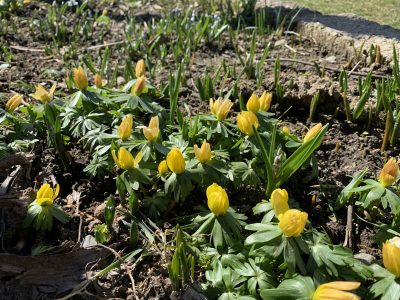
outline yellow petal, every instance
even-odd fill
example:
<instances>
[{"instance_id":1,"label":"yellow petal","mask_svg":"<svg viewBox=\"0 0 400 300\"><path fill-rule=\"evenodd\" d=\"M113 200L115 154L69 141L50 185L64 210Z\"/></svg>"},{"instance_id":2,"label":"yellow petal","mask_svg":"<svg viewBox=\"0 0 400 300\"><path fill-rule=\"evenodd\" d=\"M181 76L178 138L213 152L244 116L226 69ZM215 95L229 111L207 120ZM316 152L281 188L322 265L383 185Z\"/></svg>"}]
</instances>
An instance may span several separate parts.
<instances>
[{"instance_id":1,"label":"yellow petal","mask_svg":"<svg viewBox=\"0 0 400 300\"><path fill-rule=\"evenodd\" d=\"M136 167L141 161L143 157L143 152L141 151L139 151L136 155L134 159L134 167Z\"/></svg>"},{"instance_id":2,"label":"yellow petal","mask_svg":"<svg viewBox=\"0 0 400 300\"><path fill-rule=\"evenodd\" d=\"M248 111L253 111L251 112L256 113L258 112L260 108L260 103L259 98L254 92L251 97L249 99L247 103L246 107Z\"/></svg>"},{"instance_id":3,"label":"yellow petal","mask_svg":"<svg viewBox=\"0 0 400 300\"><path fill-rule=\"evenodd\" d=\"M112 150L112 155L114 160L116 164L119 168L122 168L119 162L118 158L116 154L116 151L114 150Z\"/></svg>"},{"instance_id":4,"label":"yellow petal","mask_svg":"<svg viewBox=\"0 0 400 300\"><path fill-rule=\"evenodd\" d=\"M120 165L122 169L126 170L130 170L135 168L135 161L132 155L128 150L123 147L122 146L119 150L118 155L118 160Z\"/></svg>"},{"instance_id":5,"label":"yellow petal","mask_svg":"<svg viewBox=\"0 0 400 300\"><path fill-rule=\"evenodd\" d=\"M309 130L305 136L303 140L304 144L305 143L309 141L310 141L318 134L322 127L322 124L320 123L318 123Z\"/></svg>"},{"instance_id":6,"label":"yellow petal","mask_svg":"<svg viewBox=\"0 0 400 300\"><path fill-rule=\"evenodd\" d=\"M185 172L185 161L182 153L180 149L179 149L175 147L171 149L171 150L167 155L166 161L167 161L168 168L173 172L177 174L181 174Z\"/></svg>"},{"instance_id":7,"label":"yellow petal","mask_svg":"<svg viewBox=\"0 0 400 300\"><path fill-rule=\"evenodd\" d=\"M308 218L308 217L307 213L299 211L300 210L294 209L290 209L281 215L278 226L279 226L285 235L285 236L290 237L294 236L295 237L300 236L303 231Z\"/></svg>"},{"instance_id":8,"label":"yellow petal","mask_svg":"<svg viewBox=\"0 0 400 300\"><path fill-rule=\"evenodd\" d=\"M212 212L217 216L224 215L228 209L229 207L229 201L228 196L226 192L222 187L215 183L214 183L208 187L206 191L207 199L207 203L210 210Z\"/></svg>"},{"instance_id":9,"label":"yellow petal","mask_svg":"<svg viewBox=\"0 0 400 300\"><path fill-rule=\"evenodd\" d=\"M275 215L280 219L282 214L289 210L288 199L288 194L286 190L284 189L276 189L272 192L271 197L271 204L274 209Z\"/></svg>"},{"instance_id":10,"label":"yellow petal","mask_svg":"<svg viewBox=\"0 0 400 300\"><path fill-rule=\"evenodd\" d=\"M51 88L49 92L50 98L52 98L56 89L57 85L57 83L54 83Z\"/></svg>"},{"instance_id":11,"label":"yellow petal","mask_svg":"<svg viewBox=\"0 0 400 300\"><path fill-rule=\"evenodd\" d=\"M53 197L53 200L56 199L59 193L60 188L59 184L56 184Z\"/></svg>"}]
</instances>

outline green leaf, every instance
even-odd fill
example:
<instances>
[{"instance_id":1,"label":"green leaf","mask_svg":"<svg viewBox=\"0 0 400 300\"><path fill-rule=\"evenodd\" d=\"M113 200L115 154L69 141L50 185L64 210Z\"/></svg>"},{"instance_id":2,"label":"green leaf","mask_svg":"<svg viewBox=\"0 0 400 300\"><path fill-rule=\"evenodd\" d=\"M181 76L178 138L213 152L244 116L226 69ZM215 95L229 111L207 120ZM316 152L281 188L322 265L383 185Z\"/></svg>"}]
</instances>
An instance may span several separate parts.
<instances>
[{"instance_id":1,"label":"green leaf","mask_svg":"<svg viewBox=\"0 0 400 300\"><path fill-rule=\"evenodd\" d=\"M358 187L358 186L361 182L366 174L368 170L369 169L365 169L361 171L360 171L354 175L353 179L351 181L341 192L338 197L336 205L336 209L340 208L348 202L352 196L354 192L351 192L351 190Z\"/></svg>"}]
</instances>

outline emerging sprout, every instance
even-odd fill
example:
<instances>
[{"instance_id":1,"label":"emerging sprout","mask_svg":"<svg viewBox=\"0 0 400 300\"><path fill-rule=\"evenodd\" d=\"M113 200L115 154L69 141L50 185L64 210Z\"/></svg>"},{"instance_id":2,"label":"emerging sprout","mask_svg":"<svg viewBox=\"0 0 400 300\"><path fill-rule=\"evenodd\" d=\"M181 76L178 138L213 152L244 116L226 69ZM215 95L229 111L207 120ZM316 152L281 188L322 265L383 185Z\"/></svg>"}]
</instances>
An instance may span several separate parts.
<instances>
[{"instance_id":1,"label":"emerging sprout","mask_svg":"<svg viewBox=\"0 0 400 300\"><path fill-rule=\"evenodd\" d=\"M205 141L204 140L200 149L197 145L196 143L194 146L194 152L197 159L203 164L210 160L212 156L211 148L210 144Z\"/></svg>"},{"instance_id":2,"label":"emerging sprout","mask_svg":"<svg viewBox=\"0 0 400 300\"><path fill-rule=\"evenodd\" d=\"M302 212L296 209L290 209L283 213L281 217L278 225L285 235L285 236L290 237L295 237L300 236L300 235L303 231L308 218L308 214L304 212Z\"/></svg>"},{"instance_id":3,"label":"emerging sprout","mask_svg":"<svg viewBox=\"0 0 400 300\"><path fill-rule=\"evenodd\" d=\"M81 66L77 68L74 68L73 71L73 77L76 85L78 89L82 91L87 89L88 85L88 81L86 73L82 67Z\"/></svg>"},{"instance_id":4,"label":"emerging sprout","mask_svg":"<svg viewBox=\"0 0 400 300\"><path fill-rule=\"evenodd\" d=\"M362 298L348 291L355 290L360 286L360 282L333 281L328 283L322 284L317 288L312 297L312 300L329 300L333 299L348 300L357 300Z\"/></svg>"},{"instance_id":5,"label":"emerging sprout","mask_svg":"<svg viewBox=\"0 0 400 300\"><path fill-rule=\"evenodd\" d=\"M167 165L170 170L176 174L181 174L185 172L185 161L182 153L180 149L173 147L167 155L166 159Z\"/></svg>"},{"instance_id":6,"label":"emerging sprout","mask_svg":"<svg viewBox=\"0 0 400 300\"><path fill-rule=\"evenodd\" d=\"M259 122L257 117L253 112L249 111L243 111L237 115L237 124L240 131L245 134L249 136L251 136L254 134L252 125L253 126L254 126L256 130L259 126Z\"/></svg>"},{"instance_id":7,"label":"emerging sprout","mask_svg":"<svg viewBox=\"0 0 400 300\"><path fill-rule=\"evenodd\" d=\"M208 187L206 191L207 198L207 202L208 206L212 213L213 213L217 216L219 216L224 215L227 211L229 207L229 201L228 196L226 192L222 187L215 183L214 183Z\"/></svg>"}]
</instances>

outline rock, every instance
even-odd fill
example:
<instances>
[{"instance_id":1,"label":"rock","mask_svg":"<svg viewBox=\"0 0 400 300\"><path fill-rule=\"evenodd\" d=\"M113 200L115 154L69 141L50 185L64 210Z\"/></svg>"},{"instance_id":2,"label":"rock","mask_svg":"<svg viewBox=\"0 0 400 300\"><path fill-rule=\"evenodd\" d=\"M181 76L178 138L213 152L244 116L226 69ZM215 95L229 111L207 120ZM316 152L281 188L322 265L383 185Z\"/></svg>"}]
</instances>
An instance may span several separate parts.
<instances>
[{"instance_id":1,"label":"rock","mask_svg":"<svg viewBox=\"0 0 400 300\"><path fill-rule=\"evenodd\" d=\"M372 255L365 253L358 253L354 255L354 259L355 258L366 264L370 265L374 263L376 260L376 258Z\"/></svg>"}]
</instances>

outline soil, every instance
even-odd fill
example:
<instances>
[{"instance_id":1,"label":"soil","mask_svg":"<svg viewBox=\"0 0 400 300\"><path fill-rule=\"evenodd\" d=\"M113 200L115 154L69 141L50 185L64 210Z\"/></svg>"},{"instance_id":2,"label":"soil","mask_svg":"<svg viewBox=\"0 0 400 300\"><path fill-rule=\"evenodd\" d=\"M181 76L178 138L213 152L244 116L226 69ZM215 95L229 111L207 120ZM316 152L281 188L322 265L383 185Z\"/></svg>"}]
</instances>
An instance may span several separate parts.
<instances>
[{"instance_id":1,"label":"soil","mask_svg":"<svg viewBox=\"0 0 400 300\"><path fill-rule=\"evenodd\" d=\"M348 54L332 53L325 46L312 39L292 33L264 35L257 43L256 57L259 58L268 42L272 45L268 59L264 67L265 76L261 88L257 89L255 80L241 79L238 83L239 95L246 100L253 92L274 91L273 65L276 57L280 57L282 63L281 82L286 90L284 103L274 105L271 110L278 115L291 108L282 121L295 134L302 136L312 124L319 122L330 124L325 140L315 154L319 164L319 177L304 183L304 174L296 175L286 186L291 196L310 214L313 226L325 230L336 244L343 244L346 221L346 208L342 209L333 215L330 207L343 187L350 182L352 174L367 167L369 176L376 176L382 166L386 156L398 156L398 149L390 147L384 154L379 151L383 136L383 121L379 118L367 129L365 119L356 124L345 121L342 106L343 101L338 83L338 73L343 67L352 68L351 59ZM141 7L140 11L115 3L107 7L110 25L97 24L93 33L86 38L81 32L77 37L67 32L65 41L60 44L59 52L48 53L44 50L49 43L48 38L35 29L31 30L26 24L31 20L39 20L46 17L45 5L36 2L9 19L9 24L14 23L18 31L0 35L0 41L12 47L13 58L8 67L0 70L0 92L5 94L0 99L7 99L10 91L26 94L33 93L35 84L42 83L58 82L58 95L67 94L67 88L64 81L67 71L85 54L90 54L97 59L104 50L106 44L110 44L110 69L118 68L117 86L121 86L126 80L123 75L123 65L125 60L135 61L141 58L136 54L127 52L124 30L128 24L126 18L135 16L139 25L162 16L162 10L157 5ZM46 178L55 177L61 186L61 199L58 203L73 217L67 225L56 228L49 235L43 236L24 230L15 233L15 209L4 209L6 234L3 252L29 256L32 245L40 243L58 248L64 241L81 242L86 235L93 234L93 227L101 222L104 199L116 193L113 175L100 179L89 178L83 171L89 155L73 140L68 151L74 162L73 171L65 173L53 150L42 142L36 144L34 151L35 156L29 176L20 176L13 184L12 191L19 194L30 194L31 189ZM137 247L146 249L148 253L141 261L132 260L120 269L115 269L89 287L83 295L75 296L76 299L93 299L97 297L133 299L134 291L139 299L169 299L172 290L166 267L171 255L168 251L161 253L145 239L141 239L142 244ZM232 44L227 34L220 43L203 44L194 52L185 73L186 81L180 92L179 102L183 112L208 111L208 102L201 100L194 83L196 79L209 73L213 74L222 61L241 70L239 59L235 53L235 47L248 50L249 43L242 34L238 34L237 46ZM378 245L374 241L374 227L354 218L353 251L370 254L379 259L381 254ZM159 64L152 81L158 89L167 80L170 70L175 70L174 58L167 55L165 65ZM122 256L129 250L122 241L127 238L127 229L121 225L108 245ZM389 65L375 66L360 64L354 71L365 73L374 67L374 74L383 76L390 72ZM172 228L178 215L172 210L163 220L155 220L161 231ZM228 78L225 84L219 79L215 87L216 95L225 95L231 87L236 78ZM311 123L308 119L310 100L319 91L320 99L314 119ZM358 99L357 76L351 76L349 84L350 90L348 96L351 101ZM108 255L105 260L91 269L85 268L89 275L114 260L114 255ZM105 7L99 6L89 6L88 17L94 22L94 13L101 13ZM263 197L259 192L259 197L255 197L240 210L247 211ZM67 25L75 24L78 17L69 10L66 15ZM130 268L135 284L135 292L127 275L126 268ZM312 62L326 68L325 75L321 76ZM40 299L53 298L54 292L41 292ZM1 180L6 178L13 168L0 171ZM79 45L76 54L69 54L70 44ZM239 204L239 200L233 195L229 195L233 205ZM27 292L16 283L16 292ZM0 56L0 64L5 63L5 58ZM123 217L119 216L117 221L122 224ZM165 44L173 42L166 37ZM237 100L234 109L238 110L239 105ZM312 203L312 196L316 196L316 202ZM340 111L333 117L338 106Z\"/></svg>"}]
</instances>

